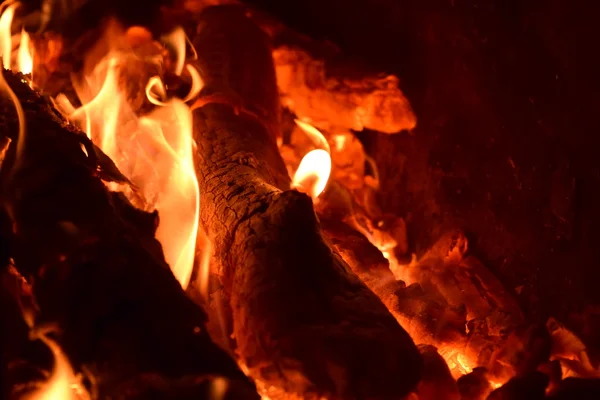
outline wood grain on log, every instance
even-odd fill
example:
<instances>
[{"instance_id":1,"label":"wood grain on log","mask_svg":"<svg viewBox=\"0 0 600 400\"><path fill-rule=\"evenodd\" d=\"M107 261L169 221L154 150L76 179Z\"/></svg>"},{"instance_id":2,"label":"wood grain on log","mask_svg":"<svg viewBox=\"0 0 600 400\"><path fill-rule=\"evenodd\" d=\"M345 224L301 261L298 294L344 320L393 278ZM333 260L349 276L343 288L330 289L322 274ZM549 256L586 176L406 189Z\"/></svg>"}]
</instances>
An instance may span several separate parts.
<instances>
[{"instance_id":1,"label":"wood grain on log","mask_svg":"<svg viewBox=\"0 0 600 400\"><path fill-rule=\"evenodd\" d=\"M414 389L419 379L422 360L412 340L377 298L326 243L323 238L309 196L289 189L289 177L276 145L272 124L277 121L279 113L275 74L267 38L244 14L243 9L223 6L206 9L199 20L199 33L194 42L209 95L221 93L221 100L229 98L231 105L201 101L203 106L194 111L194 126L197 145L197 167L201 196L201 221L213 242L216 260L224 288L230 298L237 352L251 375L271 398L287 395L312 398L367 398L378 399L400 397Z\"/></svg>"},{"instance_id":2,"label":"wood grain on log","mask_svg":"<svg viewBox=\"0 0 600 400\"><path fill-rule=\"evenodd\" d=\"M19 137L18 122L14 107L6 95L0 98L0 136L12 139L0 172L2 202L11 218L13 228L11 251L20 272L31 282L40 310L38 323L53 323L59 327L59 342L76 368L85 365L92 370L98 382L101 395L112 395L118 386L143 372L153 372L169 378L190 375L221 375L246 388L252 397L253 388L231 358L211 342L204 328L206 316L185 294L171 273L164 259L160 245L154 237L158 215L145 213L133 208L122 195L108 191L99 176L106 176L111 164L107 157L98 152L84 134L62 118L49 102L30 89L20 76L5 71L4 76L20 101L25 113L27 131L24 137ZM24 150L17 156L17 148L20 144ZM103 171L98 167L100 160L105 166Z\"/></svg>"}]
</instances>

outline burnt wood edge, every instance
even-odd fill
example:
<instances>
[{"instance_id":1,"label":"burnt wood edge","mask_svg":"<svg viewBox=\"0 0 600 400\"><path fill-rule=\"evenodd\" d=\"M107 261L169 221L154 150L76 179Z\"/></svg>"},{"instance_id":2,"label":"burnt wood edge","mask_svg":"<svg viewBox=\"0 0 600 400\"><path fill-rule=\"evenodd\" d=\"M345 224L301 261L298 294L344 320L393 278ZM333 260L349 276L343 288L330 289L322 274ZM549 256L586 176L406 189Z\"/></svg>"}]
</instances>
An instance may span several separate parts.
<instances>
[{"instance_id":1,"label":"burnt wood edge","mask_svg":"<svg viewBox=\"0 0 600 400\"><path fill-rule=\"evenodd\" d=\"M198 20L199 32L192 42L199 55L198 65L205 81L204 95L194 113L194 138L197 144L196 166L201 196L201 222L214 245L214 259L226 295L230 300L237 354L262 391L273 398L291 394L299 396L326 396L330 398L385 398L405 395L415 388L420 376L422 361L416 346L378 298L360 280L323 239L310 197L289 189L289 177L276 145L279 110L273 63L267 37L246 15L242 7L224 6L206 9Z\"/></svg>"},{"instance_id":2,"label":"burnt wood edge","mask_svg":"<svg viewBox=\"0 0 600 400\"><path fill-rule=\"evenodd\" d=\"M10 252L20 273L30 282L40 310L36 323L55 324L58 328L56 337L76 369L84 366L93 373L101 396L116 394L121 385L142 373L150 372L172 379L190 375L222 376L243 389L249 398L257 397L253 387L231 358L211 341L204 328L206 320L204 311L188 299L164 260L161 247L154 237L157 216L136 210L122 195L108 191L101 178L104 172L91 144L84 134L66 121L52 106L49 101L28 87L22 76L4 70L3 75L23 107L27 130L23 138L18 137L18 121L15 109L6 96L0 98L0 137L11 139L0 173L2 203L11 221ZM19 141L23 141L21 154L16 155Z\"/></svg>"}]
</instances>

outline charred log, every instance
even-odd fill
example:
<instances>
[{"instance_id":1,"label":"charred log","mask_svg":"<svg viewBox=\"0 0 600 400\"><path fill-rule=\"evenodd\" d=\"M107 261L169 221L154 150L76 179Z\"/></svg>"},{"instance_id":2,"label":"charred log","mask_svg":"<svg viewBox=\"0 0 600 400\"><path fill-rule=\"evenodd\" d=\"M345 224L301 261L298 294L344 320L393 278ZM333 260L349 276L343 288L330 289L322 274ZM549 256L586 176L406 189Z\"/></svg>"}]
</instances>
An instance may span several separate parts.
<instances>
[{"instance_id":1,"label":"charred log","mask_svg":"<svg viewBox=\"0 0 600 400\"><path fill-rule=\"evenodd\" d=\"M200 17L198 35L194 42L206 87L194 113L195 139L198 145L197 167L201 196L201 221L214 245L214 255L225 292L229 297L233 316L233 334L237 342L237 353L250 374L270 397L292 394L297 396L339 398L385 398L403 396L415 388L420 376L421 358L414 343L379 300L324 241L309 196L289 190L289 177L277 148L275 139L279 111L274 69L267 38L245 15L242 8L224 6L207 9Z\"/></svg>"},{"instance_id":2,"label":"charred log","mask_svg":"<svg viewBox=\"0 0 600 400\"><path fill-rule=\"evenodd\" d=\"M456 382L452 376L450 371L444 359L440 356L435 347L428 345L420 345L419 349L424 359L424 373L417 392L420 400L459 400L460 396Z\"/></svg>"},{"instance_id":3,"label":"charred log","mask_svg":"<svg viewBox=\"0 0 600 400\"><path fill-rule=\"evenodd\" d=\"M535 372L530 374L513 378L501 387L495 390L488 396L488 400L543 400L545 397L545 391L549 381L548 376L540 372Z\"/></svg>"},{"instance_id":4,"label":"charred log","mask_svg":"<svg viewBox=\"0 0 600 400\"><path fill-rule=\"evenodd\" d=\"M484 400L492 390L486 370L480 367L474 369L472 372L461 377L457 381L457 383L462 400Z\"/></svg>"},{"instance_id":5,"label":"charred log","mask_svg":"<svg viewBox=\"0 0 600 400\"><path fill-rule=\"evenodd\" d=\"M58 341L76 368L84 366L93 371L102 395L117 394L119 385L143 372L162 374L166 379L188 375L215 375L230 379L252 393L253 389L231 358L211 342L204 328L206 316L202 309L189 300L171 273L164 259L160 245L154 237L158 215L144 213L133 208L122 195L108 191L101 178L124 181L110 160L91 144L85 135L63 119L48 101L30 89L20 76L5 71L4 76L22 104L26 120L26 134L20 137L18 119L13 105L5 95L1 100L0 136L12 140L3 162L0 177L3 204L12 221L11 253L19 270L31 283L40 311L36 324L55 324L58 328Z\"/></svg>"}]
</instances>

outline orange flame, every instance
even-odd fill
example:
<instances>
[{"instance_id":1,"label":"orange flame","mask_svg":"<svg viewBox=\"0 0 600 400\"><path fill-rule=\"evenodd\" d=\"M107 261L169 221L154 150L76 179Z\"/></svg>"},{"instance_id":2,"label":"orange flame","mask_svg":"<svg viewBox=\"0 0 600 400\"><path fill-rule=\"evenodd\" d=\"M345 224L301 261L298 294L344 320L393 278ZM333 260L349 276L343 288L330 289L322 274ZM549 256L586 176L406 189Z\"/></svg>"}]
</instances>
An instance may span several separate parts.
<instances>
[{"instance_id":1,"label":"orange flame","mask_svg":"<svg viewBox=\"0 0 600 400\"><path fill-rule=\"evenodd\" d=\"M15 276L19 278L21 289L19 303L24 321L29 328L29 335L31 340L39 340L45 344L50 349L54 359L54 365L52 370L48 379L42 382L33 382L27 393L18 398L29 400L90 400L91 396L81 381L81 376L75 374L67 357L63 352L58 343L52 339L48 337L48 334L59 329L54 325L48 325L36 326L35 321L37 314L37 306L33 297L32 290L28 283L17 271L12 265L10 270Z\"/></svg>"},{"instance_id":2,"label":"orange flame","mask_svg":"<svg viewBox=\"0 0 600 400\"><path fill-rule=\"evenodd\" d=\"M198 247L200 253L199 258L199 276L198 280L200 293L203 299L208 302L209 298L209 285L210 263L213 252L213 245L203 228L199 230Z\"/></svg>"},{"instance_id":3,"label":"orange flame","mask_svg":"<svg viewBox=\"0 0 600 400\"><path fill-rule=\"evenodd\" d=\"M12 34L11 29L15 11L19 4L13 1L8 1L0 6L1 15L0 16L0 55L2 58L3 69L11 69L12 38Z\"/></svg>"},{"instance_id":4,"label":"orange flame","mask_svg":"<svg viewBox=\"0 0 600 400\"><path fill-rule=\"evenodd\" d=\"M91 397L81 382L80 376L75 374L68 359L58 344L44 334L35 334L33 338L38 338L51 349L54 359L54 366L50 378L39 386L34 392L23 397L28 400L86 400L91 399Z\"/></svg>"},{"instance_id":5,"label":"orange flame","mask_svg":"<svg viewBox=\"0 0 600 400\"><path fill-rule=\"evenodd\" d=\"M311 125L295 119L296 124L310 137L314 144L320 148L312 150L305 155L301 161L296 171L292 180L292 187L310 195L315 200L323 192L328 182L332 167L329 144L321 132Z\"/></svg>"},{"instance_id":6,"label":"orange flame","mask_svg":"<svg viewBox=\"0 0 600 400\"><path fill-rule=\"evenodd\" d=\"M167 45L171 45L174 49L176 53L174 72L176 75L180 75L183 71L185 63L186 56L185 52L186 36L184 30L180 27L176 27L170 34L163 36L162 41Z\"/></svg>"},{"instance_id":7,"label":"orange flame","mask_svg":"<svg viewBox=\"0 0 600 400\"><path fill-rule=\"evenodd\" d=\"M173 48L175 52L175 58L174 73L179 76L183 73L184 69L189 73L192 80L190 91L183 101L186 102L194 98L199 93L203 86L203 83L199 73L194 67L189 64L185 64L186 56L186 45L189 41L184 31L181 27L176 27L171 33L162 37L162 41L164 44ZM196 59L197 55L192 45L191 47L193 52L192 59Z\"/></svg>"},{"instance_id":8,"label":"orange flame","mask_svg":"<svg viewBox=\"0 0 600 400\"><path fill-rule=\"evenodd\" d=\"M30 38L26 31L23 29L21 33L21 40L18 51L17 62L18 67L19 71L25 74L31 74L33 69L33 58L31 53L30 42Z\"/></svg>"},{"instance_id":9,"label":"orange flame","mask_svg":"<svg viewBox=\"0 0 600 400\"><path fill-rule=\"evenodd\" d=\"M83 105L75 110L64 96L57 97L57 102L73 122L77 122L103 151L112 158L116 165L139 189L139 193L124 193L139 206L139 194L143 195L145 209L158 209L160 220L156 235L163 247L165 258L182 287L187 287L193 267L199 212L199 191L193 161L192 117L189 108L179 99L166 100L166 88L158 76L150 78L145 89L147 99L157 107L149 114L141 117L130 107L126 91L119 84L120 67L126 62L129 55L127 49L119 52L112 50L81 83L74 82L74 87ZM175 67L178 74L184 70L185 53L185 35L182 30L177 30L170 37L177 51ZM188 66L187 70L193 78L192 91L198 92L202 85L198 72ZM109 40L121 40L125 34L117 25L111 25L112 32L106 32ZM113 49L119 46L109 44Z\"/></svg>"},{"instance_id":10,"label":"orange flame","mask_svg":"<svg viewBox=\"0 0 600 400\"><path fill-rule=\"evenodd\" d=\"M30 37L23 28L19 35L12 36L12 25L15 11L21 4L16 1L8 1L0 6L0 55L3 61L2 63L4 68L22 72L24 74L31 74L33 67L33 59L30 42ZM20 41L16 55L13 55L13 39L21 40Z\"/></svg>"},{"instance_id":11,"label":"orange flame","mask_svg":"<svg viewBox=\"0 0 600 400\"><path fill-rule=\"evenodd\" d=\"M184 288L188 285L193 266L199 214L199 190L193 162L192 118L188 108L181 100L173 99L147 117L139 118L140 125L147 134L145 141L142 137L139 144L154 145L154 161L148 168L152 168L155 175L162 175L164 183L155 207L162 217L157 231L156 236L163 246L166 259L169 263L174 274ZM150 160L153 155L146 153L146 159Z\"/></svg>"}]
</instances>

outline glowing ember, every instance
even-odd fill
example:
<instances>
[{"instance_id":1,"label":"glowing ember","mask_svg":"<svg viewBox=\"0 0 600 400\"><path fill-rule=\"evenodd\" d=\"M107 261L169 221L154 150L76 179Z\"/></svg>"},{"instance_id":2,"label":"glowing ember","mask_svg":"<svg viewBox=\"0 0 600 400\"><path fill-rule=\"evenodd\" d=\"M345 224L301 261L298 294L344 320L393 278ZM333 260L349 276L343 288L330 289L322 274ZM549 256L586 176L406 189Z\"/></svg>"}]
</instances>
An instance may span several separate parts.
<instances>
[{"instance_id":1,"label":"glowing ember","mask_svg":"<svg viewBox=\"0 0 600 400\"><path fill-rule=\"evenodd\" d=\"M296 124L308 135L316 146L323 147L311 151L306 154L301 161L296 171L292 180L292 187L310 195L314 200L322 193L326 186L331 172L332 165L329 144L322 134L317 129L306 123L296 120Z\"/></svg>"}]
</instances>

